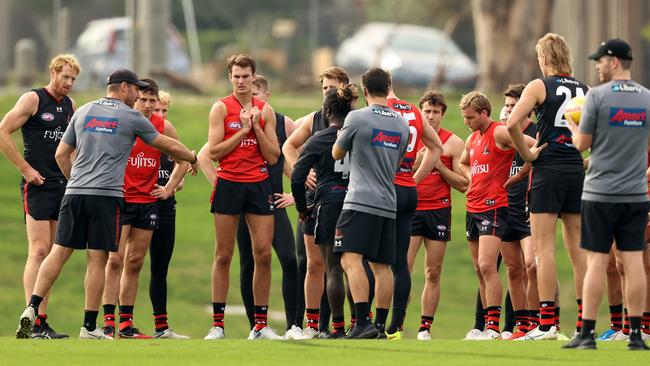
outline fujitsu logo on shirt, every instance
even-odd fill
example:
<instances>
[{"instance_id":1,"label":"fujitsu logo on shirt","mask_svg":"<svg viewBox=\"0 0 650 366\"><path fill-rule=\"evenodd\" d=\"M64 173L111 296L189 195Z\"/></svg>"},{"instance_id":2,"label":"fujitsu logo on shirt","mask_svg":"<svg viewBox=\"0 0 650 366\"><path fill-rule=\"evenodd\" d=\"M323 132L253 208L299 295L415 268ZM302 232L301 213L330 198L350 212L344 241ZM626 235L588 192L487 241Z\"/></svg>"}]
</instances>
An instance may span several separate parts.
<instances>
[{"instance_id":1,"label":"fujitsu logo on shirt","mask_svg":"<svg viewBox=\"0 0 650 366\"><path fill-rule=\"evenodd\" d=\"M251 146L256 146L258 143L256 138L245 138L241 140L240 147Z\"/></svg>"},{"instance_id":2,"label":"fujitsu logo on shirt","mask_svg":"<svg viewBox=\"0 0 650 366\"><path fill-rule=\"evenodd\" d=\"M475 160L472 165L471 168L471 175L472 177L479 174L485 174L489 173L489 164L478 164L478 160Z\"/></svg>"},{"instance_id":3,"label":"fujitsu logo on shirt","mask_svg":"<svg viewBox=\"0 0 650 366\"><path fill-rule=\"evenodd\" d=\"M54 142L57 142L62 139L64 133L65 132L61 130L61 126L57 126L54 130L45 130L44 133L43 138L45 139L54 140Z\"/></svg>"},{"instance_id":4,"label":"fujitsu logo on shirt","mask_svg":"<svg viewBox=\"0 0 650 366\"><path fill-rule=\"evenodd\" d=\"M384 130L378 129L372 129L372 136L371 145L381 147L394 149L398 149L401 141L401 134L398 132Z\"/></svg>"},{"instance_id":5,"label":"fujitsu logo on shirt","mask_svg":"<svg viewBox=\"0 0 650 366\"><path fill-rule=\"evenodd\" d=\"M616 127L644 127L646 123L646 109L638 108L632 108L610 107L610 118L609 125Z\"/></svg>"},{"instance_id":6,"label":"fujitsu logo on shirt","mask_svg":"<svg viewBox=\"0 0 650 366\"><path fill-rule=\"evenodd\" d=\"M130 156L128 162L130 166L137 168L151 168L158 167L158 159L145 157L145 156L144 152L139 152L136 157Z\"/></svg>"},{"instance_id":7,"label":"fujitsu logo on shirt","mask_svg":"<svg viewBox=\"0 0 650 366\"><path fill-rule=\"evenodd\" d=\"M111 134L115 135L117 133L118 123L118 118L110 117L90 116L86 116L84 120L84 125L83 129L85 132L100 133L107 134Z\"/></svg>"}]
</instances>

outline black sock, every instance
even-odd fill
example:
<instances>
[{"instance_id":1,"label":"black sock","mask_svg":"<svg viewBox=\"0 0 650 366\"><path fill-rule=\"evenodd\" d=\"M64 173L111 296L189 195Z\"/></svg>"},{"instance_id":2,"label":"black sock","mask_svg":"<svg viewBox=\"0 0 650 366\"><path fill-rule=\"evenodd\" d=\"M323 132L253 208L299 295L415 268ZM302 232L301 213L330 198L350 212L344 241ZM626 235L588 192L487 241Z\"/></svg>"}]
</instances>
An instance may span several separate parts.
<instances>
[{"instance_id":1,"label":"black sock","mask_svg":"<svg viewBox=\"0 0 650 366\"><path fill-rule=\"evenodd\" d=\"M641 332L640 328L641 328L642 317L640 316L631 316L629 317L630 321L630 330L629 334L630 340L641 340Z\"/></svg>"},{"instance_id":2,"label":"black sock","mask_svg":"<svg viewBox=\"0 0 650 366\"><path fill-rule=\"evenodd\" d=\"M35 295L32 295L28 306L33 308L36 314L38 315L39 306L43 300L43 298L39 296Z\"/></svg>"},{"instance_id":3,"label":"black sock","mask_svg":"<svg viewBox=\"0 0 650 366\"><path fill-rule=\"evenodd\" d=\"M119 308L119 321L120 327L119 325L120 330L126 329L127 328L132 327L132 323L133 315L134 305L120 305Z\"/></svg>"},{"instance_id":4,"label":"black sock","mask_svg":"<svg viewBox=\"0 0 650 366\"><path fill-rule=\"evenodd\" d=\"M596 320L586 319L582 318L582 325L580 333L580 337L583 338L594 338L595 334L595 328Z\"/></svg>"},{"instance_id":5,"label":"black sock","mask_svg":"<svg viewBox=\"0 0 650 366\"><path fill-rule=\"evenodd\" d=\"M385 326L389 310L385 308L376 308L376 312L377 312L375 321L375 325L378 329L385 328Z\"/></svg>"},{"instance_id":6,"label":"black sock","mask_svg":"<svg viewBox=\"0 0 650 366\"><path fill-rule=\"evenodd\" d=\"M356 326L365 326L370 323L369 322L369 318L370 306L368 302L360 302L354 304L355 308L356 320Z\"/></svg>"},{"instance_id":7,"label":"black sock","mask_svg":"<svg viewBox=\"0 0 650 366\"><path fill-rule=\"evenodd\" d=\"M97 317L99 313L99 311L89 310L85 310L84 315L84 321L83 325L88 331L92 331L96 329L97 325L96 326Z\"/></svg>"},{"instance_id":8,"label":"black sock","mask_svg":"<svg viewBox=\"0 0 650 366\"><path fill-rule=\"evenodd\" d=\"M103 307L104 316L108 315L112 315L114 320L115 311L116 309L116 305L110 304L104 304Z\"/></svg>"}]
</instances>

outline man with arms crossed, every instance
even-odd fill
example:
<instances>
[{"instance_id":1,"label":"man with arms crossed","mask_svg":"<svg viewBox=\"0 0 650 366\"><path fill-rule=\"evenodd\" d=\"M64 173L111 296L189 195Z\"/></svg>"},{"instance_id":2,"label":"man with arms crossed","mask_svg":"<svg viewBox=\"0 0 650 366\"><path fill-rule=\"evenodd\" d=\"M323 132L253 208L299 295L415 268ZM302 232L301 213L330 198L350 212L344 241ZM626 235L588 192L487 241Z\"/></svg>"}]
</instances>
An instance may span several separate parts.
<instances>
[{"instance_id":1,"label":"man with arms crossed","mask_svg":"<svg viewBox=\"0 0 650 366\"><path fill-rule=\"evenodd\" d=\"M446 112L447 106L443 95L437 92L429 91L420 98L419 105L425 122L429 124L437 133L443 145L443 151L439 161L435 161L431 155L422 144L417 149L427 157L417 169L414 176L417 186L418 202L415 214L412 221L410 245L408 255L409 270L411 273L420 246L424 241L425 252L425 283L421 297L421 321L417 336L417 340L431 340L430 331L440 297L440 279L443 261L447 242L451 240L451 186L463 193L468 189L469 181L460 170L459 162L465 143L456 135L440 126Z\"/></svg>"},{"instance_id":2,"label":"man with arms crossed","mask_svg":"<svg viewBox=\"0 0 650 366\"><path fill-rule=\"evenodd\" d=\"M22 312L16 338L28 338L31 333L39 306L59 275L63 266L75 250L87 250L87 270L85 280L85 303L84 322L80 332L80 339L113 339L103 333L96 323L104 282L104 272L109 253L117 251L121 226L120 219L123 206L123 190L124 174L129 154L137 137L154 147L177 159L191 162L196 172L196 155L179 142L158 133L150 122L139 113L131 108L138 97L138 89L148 85L140 81L135 73L127 69L118 69L108 77L107 97L84 105L75 113L57 149L55 157L62 172L69 180L61 205L56 236L52 250L41 266L28 307ZM72 159L76 149L76 159Z\"/></svg>"},{"instance_id":3,"label":"man with arms crossed","mask_svg":"<svg viewBox=\"0 0 650 366\"><path fill-rule=\"evenodd\" d=\"M393 292L393 276L390 267L396 261L396 193L393 181L406 151L409 135L408 121L388 107L387 98L390 86L390 75L382 69L374 68L362 75L364 95L369 106L349 113L332 150L332 155L335 160L341 159L350 151L350 180L341 215L336 226L337 230L333 252L342 253L341 264L347 276L355 307L356 323L347 338L376 338L379 334L378 330L369 320L369 282L363 264L364 257L368 259L375 278L375 285L377 312L388 312Z\"/></svg>"},{"instance_id":4,"label":"man with arms crossed","mask_svg":"<svg viewBox=\"0 0 650 366\"><path fill-rule=\"evenodd\" d=\"M497 263L507 216L508 198L504 185L508 178L514 154L514 145L504 125L490 118L491 106L487 97L480 92L472 91L461 98L460 107L464 122L473 132L467 139L460 163L466 177L470 177L470 185L467 194L466 234L476 273L479 280L482 302L487 314L486 328L476 340L492 340L501 338L499 325L501 312L502 288L497 269ZM535 140L526 136L525 143L529 146L535 145Z\"/></svg>"},{"instance_id":5,"label":"man with arms crossed","mask_svg":"<svg viewBox=\"0 0 650 366\"><path fill-rule=\"evenodd\" d=\"M71 55L57 55L50 63L50 83L43 88L34 89L22 95L16 104L4 117L0 126L0 150L21 173L21 194L23 201L28 242L28 254L23 277L23 284L27 304L33 291L35 281L41 263L51 250L61 201L63 197L67 180L56 163L55 152L74 112L74 103L68 95L80 70L79 62ZM68 338L66 334L56 333L47 322L46 310L48 297L46 295L35 323L33 338ZM21 157L10 135L21 128L24 146L24 158Z\"/></svg>"},{"instance_id":6,"label":"man with arms crossed","mask_svg":"<svg viewBox=\"0 0 650 366\"><path fill-rule=\"evenodd\" d=\"M533 163L529 197L530 223L537 261L537 273L540 303L540 325L525 337L530 340L557 339L558 333L555 323L555 301L557 290L557 273L555 255L556 223L559 215L562 220L564 243L572 263L575 288L579 312L576 328L580 327L582 285L586 267L585 252L579 247L580 235L580 199L584 174L582 156L573 145L564 115L564 107L573 97L584 95L589 87L571 76L570 53L567 43L560 35L549 33L537 41L536 49L540 68L544 77L530 82L523 91L507 122L508 130L522 159ZM521 125L534 109L536 113L540 144L548 144L548 148L531 150L526 145Z\"/></svg>"},{"instance_id":7,"label":"man with arms crossed","mask_svg":"<svg viewBox=\"0 0 650 366\"><path fill-rule=\"evenodd\" d=\"M233 93L213 104L209 117L208 153L211 159L219 164L211 202L211 211L214 215L216 242L212 273L213 324L205 339L224 339L224 315L229 285L229 275L239 217L244 214L249 228L255 264L253 286L255 327L250 332L249 339L283 339L267 326L268 303L271 281L271 253L274 230L274 197L269 179L267 163L274 166L279 156L280 150L275 130L275 113L270 105L252 96L252 90L256 69L256 62L246 54L230 56L227 64Z\"/></svg>"},{"instance_id":8,"label":"man with arms crossed","mask_svg":"<svg viewBox=\"0 0 650 366\"><path fill-rule=\"evenodd\" d=\"M650 110L650 91L631 79L630 66L632 59L632 50L626 42L619 39L611 39L602 43L596 52L588 57L595 60L600 81L605 83L588 91L578 127L575 121L569 120L575 146L580 152L591 148L590 160L582 195L582 226L581 247L587 250L587 270L584 281L583 326L579 336L562 348L595 349L595 326L598 309L603 294L612 241L616 242L617 256L626 273L624 290L630 321L628 350L650 350L641 337L641 321L645 303L646 277L644 271L643 258L646 245L644 238L647 223L648 199L646 174L648 143L650 132L647 115Z\"/></svg>"}]
</instances>

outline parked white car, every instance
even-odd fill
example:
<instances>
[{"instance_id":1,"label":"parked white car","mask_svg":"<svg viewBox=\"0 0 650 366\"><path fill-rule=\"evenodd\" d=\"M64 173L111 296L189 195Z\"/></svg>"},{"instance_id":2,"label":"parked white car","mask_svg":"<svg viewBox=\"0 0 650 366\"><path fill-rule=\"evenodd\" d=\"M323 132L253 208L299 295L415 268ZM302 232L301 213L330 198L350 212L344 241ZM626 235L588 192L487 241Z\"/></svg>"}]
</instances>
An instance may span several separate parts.
<instances>
[{"instance_id":1,"label":"parked white car","mask_svg":"<svg viewBox=\"0 0 650 366\"><path fill-rule=\"evenodd\" d=\"M335 63L353 74L361 74L373 66L381 67L391 72L394 82L419 87L425 87L433 80L440 80L442 84L457 87L474 87L478 73L476 63L460 50L456 44L449 37L439 30L433 28L406 24L386 23L368 23L359 29L353 36L343 41L336 55Z\"/></svg>"},{"instance_id":2,"label":"parked white car","mask_svg":"<svg viewBox=\"0 0 650 366\"><path fill-rule=\"evenodd\" d=\"M131 57L127 40L127 33L132 25L130 18L125 17L99 19L90 21L78 38L71 52L77 56L81 64L82 70L75 87L81 89L92 87L102 87L106 85L106 78L114 69L131 66ZM166 71L182 77L190 75L191 65L184 40L174 26L171 23L167 29L167 64Z\"/></svg>"}]
</instances>

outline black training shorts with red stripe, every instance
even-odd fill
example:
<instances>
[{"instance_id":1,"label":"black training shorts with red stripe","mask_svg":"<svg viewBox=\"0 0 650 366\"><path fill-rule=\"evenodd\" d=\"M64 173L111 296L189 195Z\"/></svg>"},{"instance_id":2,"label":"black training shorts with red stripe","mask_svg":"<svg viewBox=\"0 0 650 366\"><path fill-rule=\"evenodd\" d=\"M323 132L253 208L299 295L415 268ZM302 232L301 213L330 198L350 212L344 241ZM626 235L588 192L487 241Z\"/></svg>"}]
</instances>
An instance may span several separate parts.
<instances>
[{"instance_id":1,"label":"black training shorts with red stripe","mask_svg":"<svg viewBox=\"0 0 650 366\"><path fill-rule=\"evenodd\" d=\"M477 213L473 213L467 212L466 217L466 236L468 241L477 241L480 236L488 235L495 236L502 239L506 228L507 207L499 207L499 208Z\"/></svg>"},{"instance_id":2,"label":"black training shorts with red stripe","mask_svg":"<svg viewBox=\"0 0 650 366\"><path fill-rule=\"evenodd\" d=\"M74 249L92 249L110 251L117 251L121 232L121 216L124 209L124 198L116 197L89 195L64 195L62 202L55 240L55 244Z\"/></svg>"},{"instance_id":3,"label":"black training shorts with red stripe","mask_svg":"<svg viewBox=\"0 0 650 366\"><path fill-rule=\"evenodd\" d=\"M61 202L65 192L67 181L62 178L48 178L43 185L35 185L26 183L25 181L21 181L20 187L23 206L24 214L30 216L35 220L49 220L56 221L58 218Z\"/></svg>"}]
</instances>

